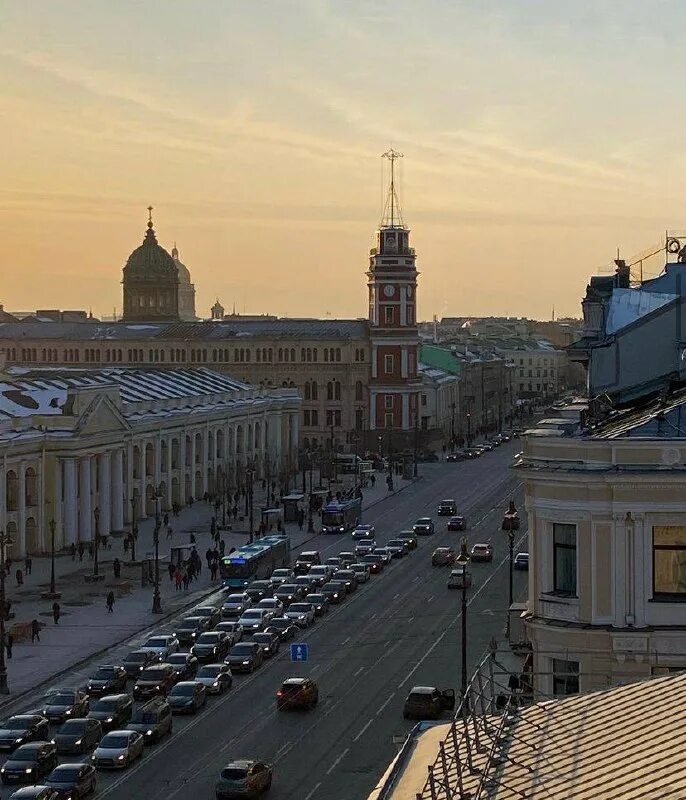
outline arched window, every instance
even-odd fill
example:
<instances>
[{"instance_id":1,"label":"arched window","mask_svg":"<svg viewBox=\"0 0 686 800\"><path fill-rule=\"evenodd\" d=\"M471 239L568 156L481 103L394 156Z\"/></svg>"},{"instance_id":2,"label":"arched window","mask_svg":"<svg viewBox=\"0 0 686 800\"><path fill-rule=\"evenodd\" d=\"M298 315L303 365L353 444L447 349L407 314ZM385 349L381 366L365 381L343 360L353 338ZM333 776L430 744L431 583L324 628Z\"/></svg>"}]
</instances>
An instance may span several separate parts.
<instances>
[{"instance_id":1,"label":"arched window","mask_svg":"<svg viewBox=\"0 0 686 800\"><path fill-rule=\"evenodd\" d=\"M280 348L278 350L278 360L279 362L283 361L283 350L284 349Z\"/></svg>"},{"instance_id":2,"label":"arched window","mask_svg":"<svg viewBox=\"0 0 686 800\"><path fill-rule=\"evenodd\" d=\"M25 504L27 507L36 505L38 500L37 493L37 478L35 470L31 467L28 467L25 472Z\"/></svg>"},{"instance_id":3,"label":"arched window","mask_svg":"<svg viewBox=\"0 0 686 800\"><path fill-rule=\"evenodd\" d=\"M274 349L270 348L268 350L268 361L271 363L273 359L273 350Z\"/></svg>"},{"instance_id":4,"label":"arched window","mask_svg":"<svg viewBox=\"0 0 686 800\"><path fill-rule=\"evenodd\" d=\"M304 387L304 399L306 400L310 400L311 398L311 393L310 382L306 380Z\"/></svg>"},{"instance_id":5,"label":"arched window","mask_svg":"<svg viewBox=\"0 0 686 800\"><path fill-rule=\"evenodd\" d=\"M339 362L341 361L341 348L336 348L336 361Z\"/></svg>"},{"instance_id":6,"label":"arched window","mask_svg":"<svg viewBox=\"0 0 686 800\"><path fill-rule=\"evenodd\" d=\"M330 380L327 384L327 400L331 401L334 397L334 393L333 384Z\"/></svg>"},{"instance_id":7,"label":"arched window","mask_svg":"<svg viewBox=\"0 0 686 800\"><path fill-rule=\"evenodd\" d=\"M324 348L324 361L327 362L328 362L328 348Z\"/></svg>"},{"instance_id":8,"label":"arched window","mask_svg":"<svg viewBox=\"0 0 686 800\"><path fill-rule=\"evenodd\" d=\"M6 474L6 505L8 511L18 511L18 477L15 471L9 470Z\"/></svg>"},{"instance_id":9,"label":"arched window","mask_svg":"<svg viewBox=\"0 0 686 800\"><path fill-rule=\"evenodd\" d=\"M306 359L306 352L305 348L301 348L301 355L300 359L301 361L305 361Z\"/></svg>"},{"instance_id":10,"label":"arched window","mask_svg":"<svg viewBox=\"0 0 686 800\"><path fill-rule=\"evenodd\" d=\"M239 352L237 348L235 348L234 351L234 362L238 362L239 360Z\"/></svg>"},{"instance_id":11,"label":"arched window","mask_svg":"<svg viewBox=\"0 0 686 800\"><path fill-rule=\"evenodd\" d=\"M334 392L335 400L341 400L341 385L339 381L334 381Z\"/></svg>"},{"instance_id":12,"label":"arched window","mask_svg":"<svg viewBox=\"0 0 686 800\"><path fill-rule=\"evenodd\" d=\"M355 385L355 401L363 401L363 385L361 381L357 381Z\"/></svg>"},{"instance_id":13,"label":"arched window","mask_svg":"<svg viewBox=\"0 0 686 800\"><path fill-rule=\"evenodd\" d=\"M256 352L256 359L257 363L260 363L261 361L261 350L258 348Z\"/></svg>"},{"instance_id":14,"label":"arched window","mask_svg":"<svg viewBox=\"0 0 686 800\"><path fill-rule=\"evenodd\" d=\"M296 352L295 348L291 348L290 353L290 358L291 362L295 362L296 358Z\"/></svg>"}]
</instances>

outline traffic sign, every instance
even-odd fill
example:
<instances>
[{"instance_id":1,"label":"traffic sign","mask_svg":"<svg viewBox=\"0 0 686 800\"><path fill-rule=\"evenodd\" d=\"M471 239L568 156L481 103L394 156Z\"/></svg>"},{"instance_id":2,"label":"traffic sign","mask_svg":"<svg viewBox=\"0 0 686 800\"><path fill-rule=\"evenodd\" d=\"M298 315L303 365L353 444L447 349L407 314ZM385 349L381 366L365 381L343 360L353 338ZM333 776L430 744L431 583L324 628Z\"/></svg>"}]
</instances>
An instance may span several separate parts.
<instances>
[{"instance_id":1,"label":"traffic sign","mask_svg":"<svg viewBox=\"0 0 686 800\"><path fill-rule=\"evenodd\" d=\"M291 662L304 662L308 661L309 653L309 645L306 643L291 643L290 648Z\"/></svg>"}]
</instances>

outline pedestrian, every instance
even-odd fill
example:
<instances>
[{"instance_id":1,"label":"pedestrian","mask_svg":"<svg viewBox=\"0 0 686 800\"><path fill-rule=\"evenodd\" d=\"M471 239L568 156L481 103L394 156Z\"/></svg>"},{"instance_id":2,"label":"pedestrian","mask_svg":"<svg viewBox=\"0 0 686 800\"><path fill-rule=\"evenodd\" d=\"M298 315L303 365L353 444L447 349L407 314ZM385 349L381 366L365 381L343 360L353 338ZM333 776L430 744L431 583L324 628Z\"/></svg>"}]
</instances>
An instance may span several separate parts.
<instances>
[{"instance_id":1,"label":"pedestrian","mask_svg":"<svg viewBox=\"0 0 686 800\"><path fill-rule=\"evenodd\" d=\"M113 562L113 571L115 579L119 579L121 574L121 563L119 559L115 558Z\"/></svg>"},{"instance_id":2,"label":"pedestrian","mask_svg":"<svg viewBox=\"0 0 686 800\"><path fill-rule=\"evenodd\" d=\"M166 532L167 530L167 540L171 539L172 537L173 530L171 525L167 525Z\"/></svg>"},{"instance_id":3,"label":"pedestrian","mask_svg":"<svg viewBox=\"0 0 686 800\"><path fill-rule=\"evenodd\" d=\"M183 580L183 576L181 570L177 567L175 570L173 575L176 589L176 591L180 591L182 584Z\"/></svg>"},{"instance_id":4,"label":"pedestrian","mask_svg":"<svg viewBox=\"0 0 686 800\"><path fill-rule=\"evenodd\" d=\"M127 534L126 536L125 534L123 541L124 553L128 553L129 549L130 541L129 534Z\"/></svg>"},{"instance_id":5,"label":"pedestrian","mask_svg":"<svg viewBox=\"0 0 686 800\"><path fill-rule=\"evenodd\" d=\"M209 568L213 557L212 551L209 547L206 552L205 557Z\"/></svg>"},{"instance_id":6,"label":"pedestrian","mask_svg":"<svg viewBox=\"0 0 686 800\"><path fill-rule=\"evenodd\" d=\"M58 625L61 611L59 603L56 600L52 605L52 611L54 623L56 625Z\"/></svg>"},{"instance_id":7,"label":"pedestrian","mask_svg":"<svg viewBox=\"0 0 686 800\"><path fill-rule=\"evenodd\" d=\"M238 518L238 509L237 505L234 505L232 511L234 519L237 520Z\"/></svg>"},{"instance_id":8,"label":"pedestrian","mask_svg":"<svg viewBox=\"0 0 686 800\"><path fill-rule=\"evenodd\" d=\"M195 533L190 533L190 544L192 545L196 544L196 538L194 534Z\"/></svg>"},{"instance_id":9,"label":"pedestrian","mask_svg":"<svg viewBox=\"0 0 686 800\"><path fill-rule=\"evenodd\" d=\"M19 586L23 585L23 574L22 570L19 568L15 572L17 585Z\"/></svg>"},{"instance_id":10,"label":"pedestrian","mask_svg":"<svg viewBox=\"0 0 686 800\"><path fill-rule=\"evenodd\" d=\"M372 488L374 488L376 479L376 478L373 472L370 477L370 480Z\"/></svg>"},{"instance_id":11,"label":"pedestrian","mask_svg":"<svg viewBox=\"0 0 686 800\"><path fill-rule=\"evenodd\" d=\"M214 539L217 529L217 525L216 518L214 516L211 518L210 531L211 535Z\"/></svg>"},{"instance_id":12,"label":"pedestrian","mask_svg":"<svg viewBox=\"0 0 686 800\"><path fill-rule=\"evenodd\" d=\"M30 575L32 571L32 560L31 556L27 553L25 560L25 571L26 575Z\"/></svg>"},{"instance_id":13,"label":"pedestrian","mask_svg":"<svg viewBox=\"0 0 686 800\"><path fill-rule=\"evenodd\" d=\"M217 561L218 563L220 556L219 550L215 547L215 548L212 552L212 556L213 560Z\"/></svg>"},{"instance_id":14,"label":"pedestrian","mask_svg":"<svg viewBox=\"0 0 686 800\"><path fill-rule=\"evenodd\" d=\"M218 567L217 562L213 560L210 564L209 567L210 571L211 581L215 582L217 575L217 571Z\"/></svg>"},{"instance_id":15,"label":"pedestrian","mask_svg":"<svg viewBox=\"0 0 686 800\"><path fill-rule=\"evenodd\" d=\"M76 547L73 541L70 545L70 552L72 561L75 561L76 553Z\"/></svg>"},{"instance_id":16,"label":"pedestrian","mask_svg":"<svg viewBox=\"0 0 686 800\"><path fill-rule=\"evenodd\" d=\"M6 639L5 647L6 647L7 658L10 660L12 659L12 650L14 639L12 632L8 632Z\"/></svg>"},{"instance_id":17,"label":"pedestrian","mask_svg":"<svg viewBox=\"0 0 686 800\"><path fill-rule=\"evenodd\" d=\"M175 575L176 569L173 563L170 562L168 566L168 570L170 581L173 581Z\"/></svg>"},{"instance_id":18,"label":"pedestrian","mask_svg":"<svg viewBox=\"0 0 686 800\"><path fill-rule=\"evenodd\" d=\"M182 574L182 581L184 590L188 590L188 589L190 581L187 568L186 570L185 568Z\"/></svg>"},{"instance_id":19,"label":"pedestrian","mask_svg":"<svg viewBox=\"0 0 686 800\"><path fill-rule=\"evenodd\" d=\"M40 643L40 624L38 620L34 618L31 623L31 640L33 644L36 640Z\"/></svg>"},{"instance_id":20,"label":"pedestrian","mask_svg":"<svg viewBox=\"0 0 686 800\"><path fill-rule=\"evenodd\" d=\"M89 560L93 560L94 555L94 551L93 542L88 542L88 548Z\"/></svg>"},{"instance_id":21,"label":"pedestrian","mask_svg":"<svg viewBox=\"0 0 686 800\"><path fill-rule=\"evenodd\" d=\"M169 522L169 514L167 513L165 513L163 519L163 524L166 526L168 526Z\"/></svg>"},{"instance_id":22,"label":"pedestrian","mask_svg":"<svg viewBox=\"0 0 686 800\"><path fill-rule=\"evenodd\" d=\"M113 608L115 601L114 593L111 589L107 596L106 601L106 605L108 613L113 613Z\"/></svg>"},{"instance_id":23,"label":"pedestrian","mask_svg":"<svg viewBox=\"0 0 686 800\"><path fill-rule=\"evenodd\" d=\"M79 561L82 562L85 549L83 542L79 541L78 547Z\"/></svg>"},{"instance_id":24,"label":"pedestrian","mask_svg":"<svg viewBox=\"0 0 686 800\"><path fill-rule=\"evenodd\" d=\"M222 539L219 544L219 548L220 556L223 557L225 552L225 541ZM232 547L231 552L233 552L234 548L233 549Z\"/></svg>"}]
</instances>

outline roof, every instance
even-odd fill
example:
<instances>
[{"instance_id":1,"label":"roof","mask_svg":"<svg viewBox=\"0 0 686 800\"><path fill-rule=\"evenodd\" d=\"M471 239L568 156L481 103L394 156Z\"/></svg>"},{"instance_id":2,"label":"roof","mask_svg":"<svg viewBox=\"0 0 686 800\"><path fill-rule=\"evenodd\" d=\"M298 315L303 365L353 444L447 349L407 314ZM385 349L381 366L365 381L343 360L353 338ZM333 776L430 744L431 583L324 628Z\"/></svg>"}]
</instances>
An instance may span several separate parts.
<instances>
[{"instance_id":1,"label":"roof","mask_svg":"<svg viewBox=\"0 0 686 800\"><path fill-rule=\"evenodd\" d=\"M459 375L462 370L462 364L460 360L450 349L428 344L421 344L420 351L420 360L423 365L440 369L450 374Z\"/></svg>"},{"instance_id":2,"label":"roof","mask_svg":"<svg viewBox=\"0 0 686 800\"><path fill-rule=\"evenodd\" d=\"M147 229L143 243L131 253L124 268L124 278L125 282L132 279L140 279L157 282L162 281L172 285L178 284L178 271L176 263L172 257L157 241L153 226L152 219L147 224Z\"/></svg>"}]
</instances>

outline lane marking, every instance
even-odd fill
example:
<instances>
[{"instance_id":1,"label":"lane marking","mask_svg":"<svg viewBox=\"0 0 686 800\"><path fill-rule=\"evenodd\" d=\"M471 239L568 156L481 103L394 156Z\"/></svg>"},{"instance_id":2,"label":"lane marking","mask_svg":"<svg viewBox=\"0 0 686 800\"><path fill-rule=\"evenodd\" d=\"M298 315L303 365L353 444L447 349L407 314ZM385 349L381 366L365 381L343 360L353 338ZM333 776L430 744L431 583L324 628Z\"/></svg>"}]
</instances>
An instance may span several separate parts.
<instances>
[{"instance_id":1,"label":"lane marking","mask_svg":"<svg viewBox=\"0 0 686 800\"><path fill-rule=\"evenodd\" d=\"M287 751L292 748L293 744L293 743L289 741L279 749L276 753L275 758L278 758Z\"/></svg>"},{"instance_id":2,"label":"lane marking","mask_svg":"<svg viewBox=\"0 0 686 800\"><path fill-rule=\"evenodd\" d=\"M364 726L353 739L352 741L355 742L359 740L366 731L371 725L373 721L374 720L370 718L366 724Z\"/></svg>"},{"instance_id":3,"label":"lane marking","mask_svg":"<svg viewBox=\"0 0 686 800\"><path fill-rule=\"evenodd\" d=\"M435 595L431 595L427 600L426 602L428 603L432 602L435 597Z\"/></svg>"},{"instance_id":4,"label":"lane marking","mask_svg":"<svg viewBox=\"0 0 686 800\"><path fill-rule=\"evenodd\" d=\"M363 672L366 668L365 666L361 666L354 674L354 677L356 677Z\"/></svg>"},{"instance_id":5,"label":"lane marking","mask_svg":"<svg viewBox=\"0 0 686 800\"><path fill-rule=\"evenodd\" d=\"M395 690L387 699L378 710L374 716L378 717L388 705L391 701L395 695Z\"/></svg>"},{"instance_id":6,"label":"lane marking","mask_svg":"<svg viewBox=\"0 0 686 800\"><path fill-rule=\"evenodd\" d=\"M396 593L392 599L395 600L400 596L400 592Z\"/></svg>"},{"instance_id":7,"label":"lane marking","mask_svg":"<svg viewBox=\"0 0 686 800\"><path fill-rule=\"evenodd\" d=\"M408 625L414 621L415 618L416 617L412 616L407 620L408 624Z\"/></svg>"},{"instance_id":8,"label":"lane marking","mask_svg":"<svg viewBox=\"0 0 686 800\"><path fill-rule=\"evenodd\" d=\"M321 664L318 664L311 668L311 673L313 673L321 669Z\"/></svg>"},{"instance_id":9,"label":"lane marking","mask_svg":"<svg viewBox=\"0 0 686 800\"><path fill-rule=\"evenodd\" d=\"M349 752L349 748L346 748L331 765L326 772L327 775L330 775L347 754Z\"/></svg>"},{"instance_id":10,"label":"lane marking","mask_svg":"<svg viewBox=\"0 0 686 800\"><path fill-rule=\"evenodd\" d=\"M351 639L352 637L348 636L341 644L341 646L343 646L347 644Z\"/></svg>"},{"instance_id":11,"label":"lane marking","mask_svg":"<svg viewBox=\"0 0 686 800\"><path fill-rule=\"evenodd\" d=\"M303 800L311 800L311 799L321 785L323 785L319 781L313 788L306 796Z\"/></svg>"}]
</instances>

